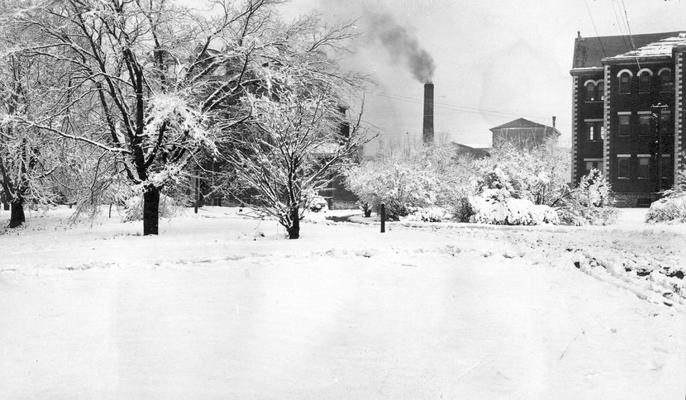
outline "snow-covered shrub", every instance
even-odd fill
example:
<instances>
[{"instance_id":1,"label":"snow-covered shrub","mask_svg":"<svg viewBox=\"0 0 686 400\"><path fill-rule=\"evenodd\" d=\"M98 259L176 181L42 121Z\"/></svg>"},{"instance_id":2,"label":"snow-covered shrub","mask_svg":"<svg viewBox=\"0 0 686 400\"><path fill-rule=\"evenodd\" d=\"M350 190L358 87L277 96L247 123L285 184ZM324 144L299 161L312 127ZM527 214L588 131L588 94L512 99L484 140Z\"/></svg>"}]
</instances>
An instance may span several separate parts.
<instances>
[{"instance_id":1,"label":"snow-covered shrub","mask_svg":"<svg viewBox=\"0 0 686 400\"><path fill-rule=\"evenodd\" d=\"M652 223L657 222L686 222L686 165L683 165L676 171L674 185L672 189L665 191L663 198L656 201L651 204L646 217L646 222Z\"/></svg>"},{"instance_id":2,"label":"snow-covered shrub","mask_svg":"<svg viewBox=\"0 0 686 400\"><path fill-rule=\"evenodd\" d=\"M328 204L325 198L321 196L317 195L318 196L313 196L308 202L308 209L313 212L319 212L323 210L326 211L328 208Z\"/></svg>"},{"instance_id":3,"label":"snow-covered shrub","mask_svg":"<svg viewBox=\"0 0 686 400\"><path fill-rule=\"evenodd\" d=\"M652 203L646 216L646 222L654 223L657 222L686 222L686 192L679 192L677 193L673 193Z\"/></svg>"},{"instance_id":4,"label":"snow-covered shrub","mask_svg":"<svg viewBox=\"0 0 686 400\"><path fill-rule=\"evenodd\" d=\"M121 222L126 222L139 221L143 220L143 195L134 195L125 201L125 211ZM172 198L164 194L160 194L159 209L159 214L160 218L172 218L180 213L180 208Z\"/></svg>"},{"instance_id":5,"label":"snow-covered shrub","mask_svg":"<svg viewBox=\"0 0 686 400\"><path fill-rule=\"evenodd\" d=\"M559 219L551 205L562 197L567 189L567 172L563 165L567 162L564 154L558 151L544 146L532 149L520 149L507 144L493 150L490 158L483 159L475 162L477 173L475 180L475 195L458 201L454 210L455 217L459 220L491 224L522 225L555 224L559 223Z\"/></svg>"},{"instance_id":6,"label":"snow-covered shrub","mask_svg":"<svg viewBox=\"0 0 686 400\"><path fill-rule=\"evenodd\" d=\"M459 222L469 222L471 216L475 214L468 197L458 197L451 206L452 214L454 219Z\"/></svg>"},{"instance_id":7,"label":"snow-covered shrub","mask_svg":"<svg viewBox=\"0 0 686 400\"><path fill-rule=\"evenodd\" d=\"M411 152L381 155L376 158L351 167L344 171L347 187L358 196L361 204L366 204L377 211L381 203L385 205L387 218L394 219L408 215L412 209L437 206L449 209L456 199L471 194L471 180L465 176L468 164L455 159L448 148L436 146Z\"/></svg>"},{"instance_id":8,"label":"snow-covered shrub","mask_svg":"<svg viewBox=\"0 0 686 400\"><path fill-rule=\"evenodd\" d=\"M441 207L432 206L430 207L414 209L408 217L408 219L412 220L416 220L424 222L441 222L449 220L452 216L449 211Z\"/></svg>"},{"instance_id":9,"label":"snow-covered shrub","mask_svg":"<svg viewBox=\"0 0 686 400\"><path fill-rule=\"evenodd\" d=\"M568 192L556 205L556 209L562 223L570 225L605 225L613 223L617 217L617 211L613 206L614 202L613 193L609 184L605 178L599 170L593 169L586 175L581 178L578 187Z\"/></svg>"},{"instance_id":10,"label":"snow-covered shrub","mask_svg":"<svg viewBox=\"0 0 686 400\"><path fill-rule=\"evenodd\" d=\"M567 152L545 146L541 146L531 149L523 149L507 143L492 150L490 157L484 158L475 162L477 173L477 193L481 192L486 189L497 189L508 193L506 197L521 199L527 199L536 204L543 204L551 206L567 192L569 177L570 156Z\"/></svg>"},{"instance_id":11,"label":"snow-covered shrub","mask_svg":"<svg viewBox=\"0 0 686 400\"><path fill-rule=\"evenodd\" d=\"M357 204L359 207L363 212L364 217L368 217L367 218L371 216L372 208L370 204L366 202L358 201Z\"/></svg>"},{"instance_id":12,"label":"snow-covered shrub","mask_svg":"<svg viewBox=\"0 0 686 400\"><path fill-rule=\"evenodd\" d=\"M480 223L502 225L529 225L552 224L558 224L559 220L557 214L554 209L546 205L538 205L526 199L518 199L510 197L502 199L491 197L474 196L469 199L473 212L470 221Z\"/></svg>"}]
</instances>

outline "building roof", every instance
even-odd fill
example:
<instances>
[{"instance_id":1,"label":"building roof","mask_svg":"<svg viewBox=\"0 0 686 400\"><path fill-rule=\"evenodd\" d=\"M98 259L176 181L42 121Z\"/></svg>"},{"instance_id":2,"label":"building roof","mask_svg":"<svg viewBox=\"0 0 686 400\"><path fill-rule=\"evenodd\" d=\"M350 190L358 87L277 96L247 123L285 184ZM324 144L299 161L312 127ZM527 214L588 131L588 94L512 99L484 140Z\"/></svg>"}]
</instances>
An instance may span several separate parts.
<instances>
[{"instance_id":1,"label":"building roof","mask_svg":"<svg viewBox=\"0 0 686 400\"><path fill-rule=\"evenodd\" d=\"M572 69L583 68L597 68L602 67L602 59L604 58L617 56L662 40L672 37L678 37L680 32L671 32L631 35L631 38L627 35L591 37L577 37L575 41L573 63Z\"/></svg>"},{"instance_id":2,"label":"building roof","mask_svg":"<svg viewBox=\"0 0 686 400\"><path fill-rule=\"evenodd\" d=\"M507 129L522 129L541 128L554 130L558 136L560 133L557 129L538 123L528 120L524 118L519 118L514 120L490 129L492 132L496 130Z\"/></svg>"},{"instance_id":3,"label":"building roof","mask_svg":"<svg viewBox=\"0 0 686 400\"><path fill-rule=\"evenodd\" d=\"M606 60L624 60L626 59L633 60L637 58L658 57L664 57L666 56L671 57L672 53L674 47L686 45L686 33L680 33L680 34L659 40L633 50L609 58Z\"/></svg>"},{"instance_id":4,"label":"building roof","mask_svg":"<svg viewBox=\"0 0 686 400\"><path fill-rule=\"evenodd\" d=\"M454 142L450 142L449 145L453 146L455 150L455 153L457 156L466 154L476 159L478 159L490 156L490 152L486 149L482 148L476 148L462 144Z\"/></svg>"}]
</instances>

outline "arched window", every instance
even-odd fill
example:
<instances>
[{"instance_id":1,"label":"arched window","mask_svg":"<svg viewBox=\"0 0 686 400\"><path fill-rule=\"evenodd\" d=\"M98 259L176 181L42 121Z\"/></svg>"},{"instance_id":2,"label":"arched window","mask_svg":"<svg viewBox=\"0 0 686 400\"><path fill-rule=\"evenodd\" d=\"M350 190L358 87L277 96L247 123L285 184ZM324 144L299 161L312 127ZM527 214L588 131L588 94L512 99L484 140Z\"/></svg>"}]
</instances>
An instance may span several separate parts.
<instances>
[{"instance_id":1,"label":"arched window","mask_svg":"<svg viewBox=\"0 0 686 400\"><path fill-rule=\"evenodd\" d=\"M639 80L638 85L638 89L639 93L649 93L651 90L652 75L652 71L646 68L639 70L638 75Z\"/></svg>"},{"instance_id":2,"label":"arched window","mask_svg":"<svg viewBox=\"0 0 686 400\"><path fill-rule=\"evenodd\" d=\"M672 91L674 87L674 83L671 69L667 68L662 68L658 73L660 91L667 92Z\"/></svg>"},{"instance_id":3,"label":"arched window","mask_svg":"<svg viewBox=\"0 0 686 400\"><path fill-rule=\"evenodd\" d=\"M628 70L622 70L617 74L618 80L619 85L618 90L620 94L629 94L631 91L631 81L633 74Z\"/></svg>"},{"instance_id":4,"label":"arched window","mask_svg":"<svg viewBox=\"0 0 686 400\"><path fill-rule=\"evenodd\" d=\"M597 100L596 90L596 86L594 81L593 81L588 80L585 84L585 100L588 101L593 101Z\"/></svg>"}]
</instances>

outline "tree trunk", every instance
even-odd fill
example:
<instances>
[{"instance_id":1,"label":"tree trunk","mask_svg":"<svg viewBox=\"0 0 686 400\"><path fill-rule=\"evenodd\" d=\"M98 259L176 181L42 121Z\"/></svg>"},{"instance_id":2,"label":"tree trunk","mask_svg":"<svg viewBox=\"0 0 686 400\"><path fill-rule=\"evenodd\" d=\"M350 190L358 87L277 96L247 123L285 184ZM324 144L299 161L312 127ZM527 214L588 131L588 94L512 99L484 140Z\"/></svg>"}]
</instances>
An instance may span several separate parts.
<instances>
[{"instance_id":1,"label":"tree trunk","mask_svg":"<svg viewBox=\"0 0 686 400\"><path fill-rule=\"evenodd\" d=\"M152 185L147 187L144 193L143 212L143 235L158 235L159 216L160 189Z\"/></svg>"},{"instance_id":2,"label":"tree trunk","mask_svg":"<svg viewBox=\"0 0 686 400\"><path fill-rule=\"evenodd\" d=\"M291 227L287 228L288 233L289 235L289 239L299 239L300 226L299 221L300 223L298 208L297 206L291 209Z\"/></svg>"},{"instance_id":3,"label":"tree trunk","mask_svg":"<svg viewBox=\"0 0 686 400\"><path fill-rule=\"evenodd\" d=\"M9 228L15 228L20 226L25 223L25 216L23 204L23 199L19 199L11 202L11 215L10 219Z\"/></svg>"}]
</instances>

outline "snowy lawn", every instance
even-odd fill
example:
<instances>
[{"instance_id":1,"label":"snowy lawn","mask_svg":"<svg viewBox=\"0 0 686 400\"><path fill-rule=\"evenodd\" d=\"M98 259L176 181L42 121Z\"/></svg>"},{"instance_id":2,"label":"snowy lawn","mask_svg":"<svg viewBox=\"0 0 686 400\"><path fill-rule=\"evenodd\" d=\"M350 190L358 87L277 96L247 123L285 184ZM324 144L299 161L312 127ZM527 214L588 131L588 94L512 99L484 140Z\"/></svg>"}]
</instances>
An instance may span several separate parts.
<instances>
[{"instance_id":1,"label":"snowy lawn","mask_svg":"<svg viewBox=\"0 0 686 400\"><path fill-rule=\"evenodd\" d=\"M562 227L496 228L474 225L428 224L420 226L389 225L390 231L382 235L374 224L305 222L300 240L288 242L275 222L244 218L235 209L207 208L160 224L160 237L140 237L141 223L122 224L113 219L69 229L63 221L69 210L52 211L45 216L31 215L26 229L0 235L0 398L10 399L482 399L683 399L686 392L686 325L679 293L663 296L662 291L676 280L652 282L621 274L615 263L633 259L635 272L651 259L655 268L684 266L683 227L641 224L637 215L614 227L570 228Z\"/></svg>"}]
</instances>

